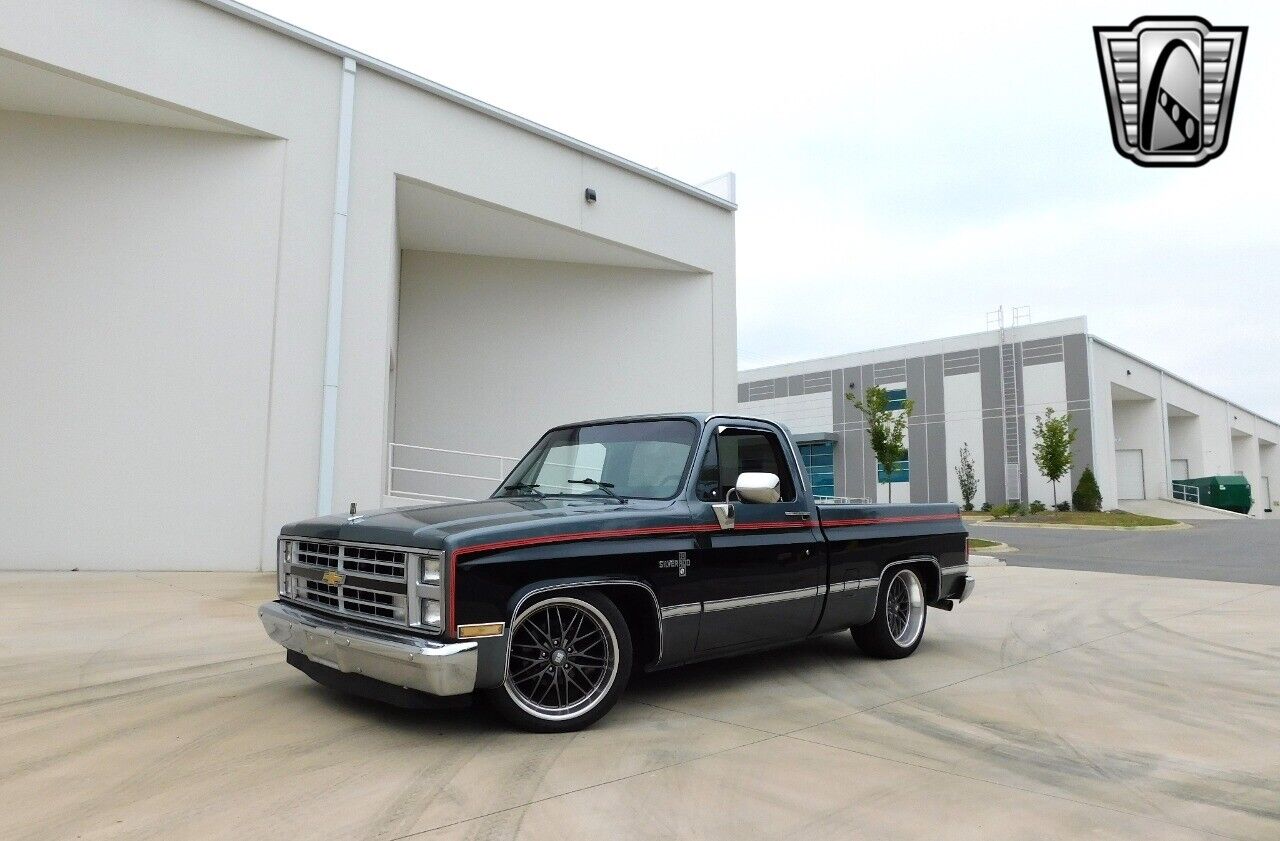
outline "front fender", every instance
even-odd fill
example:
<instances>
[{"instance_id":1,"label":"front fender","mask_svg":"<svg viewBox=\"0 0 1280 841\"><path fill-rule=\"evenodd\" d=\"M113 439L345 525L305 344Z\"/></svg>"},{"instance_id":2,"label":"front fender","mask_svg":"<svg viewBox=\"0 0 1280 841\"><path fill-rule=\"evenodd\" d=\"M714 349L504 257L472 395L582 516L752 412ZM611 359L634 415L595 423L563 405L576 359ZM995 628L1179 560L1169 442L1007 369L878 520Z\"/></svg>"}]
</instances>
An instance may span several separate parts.
<instances>
[{"instance_id":1,"label":"front fender","mask_svg":"<svg viewBox=\"0 0 1280 841\"><path fill-rule=\"evenodd\" d=\"M504 611L506 629L502 636L480 641L477 687L493 687L501 685L506 675L507 649L514 622L524 608L535 603L539 596L567 590L597 589L607 592L624 588L635 597L626 601L633 607L643 606L640 618L647 623L647 630L656 642L653 662L660 661L662 654L662 629L658 598L652 587L641 579L624 576L581 575L537 581L520 587L508 598ZM624 614L633 612L624 608Z\"/></svg>"}]
</instances>

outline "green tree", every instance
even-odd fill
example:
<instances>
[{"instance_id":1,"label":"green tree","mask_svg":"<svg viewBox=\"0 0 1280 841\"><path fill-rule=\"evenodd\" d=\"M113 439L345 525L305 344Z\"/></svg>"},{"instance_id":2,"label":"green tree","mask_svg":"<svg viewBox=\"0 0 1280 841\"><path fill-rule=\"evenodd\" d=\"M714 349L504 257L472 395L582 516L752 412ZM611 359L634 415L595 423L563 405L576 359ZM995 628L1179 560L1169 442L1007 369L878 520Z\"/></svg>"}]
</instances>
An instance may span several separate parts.
<instances>
[{"instance_id":1,"label":"green tree","mask_svg":"<svg viewBox=\"0 0 1280 841\"><path fill-rule=\"evenodd\" d=\"M1067 415L1055 415L1053 407L1047 407L1043 417L1036 416L1033 431L1035 442L1032 449L1033 458L1041 474L1053 484L1054 504L1057 505L1057 483L1070 469L1072 462L1071 444L1076 440L1078 430L1071 426Z\"/></svg>"},{"instance_id":2,"label":"green tree","mask_svg":"<svg viewBox=\"0 0 1280 841\"><path fill-rule=\"evenodd\" d=\"M973 511L973 500L977 491L977 480L974 460L971 455L967 442L964 442L960 450L959 463L955 469L959 482L960 491L963 499L965 511Z\"/></svg>"},{"instance_id":3,"label":"green tree","mask_svg":"<svg viewBox=\"0 0 1280 841\"><path fill-rule=\"evenodd\" d=\"M901 400L901 409L890 408L890 400L887 390L878 386L872 386L865 389L863 398L859 398L853 390L847 392L845 396L864 416L871 448L883 470L889 490L889 498L892 502L892 479L898 464L907 456L907 449L903 439L909 418L914 410L914 401L910 399Z\"/></svg>"},{"instance_id":4,"label":"green tree","mask_svg":"<svg viewBox=\"0 0 1280 841\"><path fill-rule=\"evenodd\" d=\"M1072 497L1073 508L1078 511L1099 511L1101 507L1101 493L1095 477L1091 469L1086 467L1083 472Z\"/></svg>"}]
</instances>

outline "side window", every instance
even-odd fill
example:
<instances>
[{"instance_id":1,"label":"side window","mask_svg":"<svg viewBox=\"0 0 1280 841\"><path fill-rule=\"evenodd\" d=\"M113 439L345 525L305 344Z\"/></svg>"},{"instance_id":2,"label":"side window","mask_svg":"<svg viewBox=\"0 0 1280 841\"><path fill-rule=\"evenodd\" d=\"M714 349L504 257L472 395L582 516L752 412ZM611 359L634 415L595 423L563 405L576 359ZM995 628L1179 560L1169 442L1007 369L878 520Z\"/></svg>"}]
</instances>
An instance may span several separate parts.
<instances>
[{"instance_id":1,"label":"side window","mask_svg":"<svg viewBox=\"0 0 1280 841\"><path fill-rule=\"evenodd\" d=\"M768 472L779 476L782 501L795 501L795 488L780 442L775 434L745 429L725 429L716 434L713 444L708 450L698 473L697 497L705 501L724 501L742 472Z\"/></svg>"}]
</instances>

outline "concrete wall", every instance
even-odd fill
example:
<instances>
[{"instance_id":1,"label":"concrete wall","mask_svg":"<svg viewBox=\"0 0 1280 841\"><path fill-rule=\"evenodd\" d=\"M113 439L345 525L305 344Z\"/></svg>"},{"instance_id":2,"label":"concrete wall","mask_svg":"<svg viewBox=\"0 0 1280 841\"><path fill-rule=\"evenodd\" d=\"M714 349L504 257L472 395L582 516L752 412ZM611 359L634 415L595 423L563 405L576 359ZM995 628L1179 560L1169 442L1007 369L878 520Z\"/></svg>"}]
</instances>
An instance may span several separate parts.
<instances>
[{"instance_id":1,"label":"concrete wall","mask_svg":"<svg viewBox=\"0 0 1280 841\"><path fill-rule=\"evenodd\" d=\"M831 411L832 399L831 391L765 399L752 403L750 407L752 412L785 424L794 434L819 433L833 433L833 420Z\"/></svg>"},{"instance_id":2,"label":"concrete wall","mask_svg":"<svg viewBox=\"0 0 1280 841\"><path fill-rule=\"evenodd\" d=\"M159 565L213 569L240 568L257 559L265 486L277 251L285 143L277 140L0 112L0 252L4 259L0 279L0 393L7 395L0 422L0 509L5 537L0 564L39 568Z\"/></svg>"},{"instance_id":3,"label":"concrete wall","mask_svg":"<svg viewBox=\"0 0 1280 841\"><path fill-rule=\"evenodd\" d=\"M519 457L551 426L575 420L659 411L680 411L708 404L712 386L710 367L687 362L708 355L711 341L705 318L711 306L712 280L706 275L409 251L403 254L396 377L395 442L472 451L483 441L482 452Z\"/></svg>"},{"instance_id":4,"label":"concrete wall","mask_svg":"<svg viewBox=\"0 0 1280 841\"><path fill-rule=\"evenodd\" d=\"M1093 341L1094 376L1093 383L1099 440L1097 474L1106 507L1117 505L1115 449L1143 448L1148 497L1169 497L1169 459L1188 459L1192 477L1243 472L1255 489L1255 513L1261 512L1260 479L1264 474L1262 454L1265 442L1280 440L1278 425L1182 380L1134 356L1099 341ZM1135 394L1146 399L1131 400Z\"/></svg>"},{"instance_id":5,"label":"concrete wall","mask_svg":"<svg viewBox=\"0 0 1280 841\"><path fill-rule=\"evenodd\" d=\"M1088 365L1083 319L1068 319L1012 329L1006 334L1015 369L1009 413L1015 435L1021 438L1021 462L1012 474L1015 485L1007 489L999 335L993 332L936 340L801 363L793 363L740 373L738 391L741 412L788 421L796 401L808 400L815 390L831 397L826 418L806 417L804 422L815 427L829 421L836 436L836 492L841 495L887 501L888 487L877 482L874 456L867 445L863 417L843 396L850 388L860 391L868 385L904 389L916 405L907 432L911 474L909 482L894 484L893 500L919 502L961 501L957 468L961 446L968 443L979 485L974 505L1005 503L1010 497L1052 503L1053 486L1036 471L1031 455L1035 417L1050 407L1069 418L1079 431L1072 474L1059 482L1058 499L1068 498L1080 471L1093 462Z\"/></svg>"},{"instance_id":6,"label":"concrete wall","mask_svg":"<svg viewBox=\"0 0 1280 841\"><path fill-rule=\"evenodd\" d=\"M1031 456L1031 449L1035 441L1033 434L1036 417L1045 417L1047 409L1052 408L1059 418L1067 414L1065 367L1062 361L1031 365L1024 364L1023 373L1024 412L1023 425L1028 459L1027 464L1027 502L1038 500L1051 505L1056 497L1053 484L1039 472ZM1069 474L1057 483L1056 496L1057 500L1070 499L1071 492Z\"/></svg>"},{"instance_id":7,"label":"concrete wall","mask_svg":"<svg viewBox=\"0 0 1280 841\"><path fill-rule=\"evenodd\" d=\"M397 442L489 453L520 454L546 426L531 432L532 420L550 414L581 419L600 415L596 406L626 404L630 411L655 411L674 404L682 409L728 409L736 405L736 342L734 313L733 214L598 161L382 75L363 70L357 75L347 274L350 279L344 309L341 407L335 500L372 508L382 503L392 398L390 373L402 255L394 221L397 179L410 179L542 222L641 250L702 270L701 279L665 285L640 269L599 271L599 285L572 269L554 270L483 263L476 290L502 288L512 298L453 296L468 309L448 317L456 343L435 367L455 365L450 381L468 388L452 397L459 410L428 428L396 429ZM580 381L601 384L599 350L570 341L573 350L542 369L517 364L532 349L489 330L495 321L524 336L526 326L540 325L540 340L565 349L562 337L580 329L606 341L605 333L658 335L672 343L658 357L688 374L653 382L649 362L632 352L611 362L617 395L629 388L622 375L635 365L646 389L611 398L582 388L562 389L580 368ZM531 421L503 431L509 404L497 398L483 403L501 414L467 413L480 371L502 371L488 355L506 352L514 361L501 390L517 390L549 408L524 415ZM437 281L459 285L461 265L437 262L448 277ZM408 251L412 268L405 277L412 283L429 259ZM602 199L591 208L582 199L585 186L594 186ZM644 291L658 293L665 308L638 303ZM527 271L534 285L506 286ZM518 325L507 300L523 305ZM667 290L675 290L681 308L672 308ZM402 301L420 302L413 290ZM496 347L476 342L485 335ZM499 391L498 379L485 387ZM540 378L520 382L515 375ZM568 281L557 286L551 275Z\"/></svg>"},{"instance_id":8,"label":"concrete wall","mask_svg":"<svg viewBox=\"0 0 1280 841\"><path fill-rule=\"evenodd\" d=\"M1205 457L1201 433L1202 419L1198 416L1170 415L1168 419L1170 456L1171 461L1186 460L1188 469L1188 478L1207 475Z\"/></svg>"},{"instance_id":9,"label":"concrete wall","mask_svg":"<svg viewBox=\"0 0 1280 841\"><path fill-rule=\"evenodd\" d=\"M979 506L988 499L984 468L984 449L983 416L980 385L980 374L976 371L947 377L944 381L947 431L946 444L946 458L947 500L962 501L958 476L955 469L960 463L961 448L967 445L974 463L978 487L974 502Z\"/></svg>"},{"instance_id":10,"label":"concrete wall","mask_svg":"<svg viewBox=\"0 0 1280 841\"><path fill-rule=\"evenodd\" d=\"M0 418L5 439L33 448L5 458L0 510L21 513L29 544L9 541L0 554L3 567L266 568L272 564L280 524L315 514L330 264L334 241L342 57L192 0L53 0L37 5L0 0L0 55L76 95L15 110L86 108L95 122L1 114L0 187L8 219L0 235L0 288L13 306L0 310L5 359L37 359L5 373L6 398L21 408ZM346 255L334 505L381 503L390 430L401 250L396 223L396 180L410 178L615 247L642 251L687 269L669 286L640 272L598 275L588 309L625 323L623 303L660 320L652 334L670 339L680 327L681 376L653 383L643 362L646 411L665 407L731 409L735 404L734 227L732 211L363 66L357 72ZM528 444L528 431L508 436L487 416L475 426L458 417L436 432L458 447L481 450ZM558 361L551 382L601 381L599 357L575 346ZM589 415L604 402L597 391L543 391L558 414ZM560 333L574 326L558 319L579 305L553 296L526 314ZM163 528L142 535L131 512L146 510ZM26 92L0 78L0 111ZM497 349L479 348L484 372L497 371ZM658 293L666 310L636 302L642 289ZM93 513L69 530L64 506ZM590 209L582 200L584 185L597 188L602 200ZM501 387L528 395L533 383L507 381ZM492 316L474 300L467 300L468 317ZM576 295L588 294L586 278L570 273ZM447 396L450 404L466 406L470 389ZM490 430L488 439L466 438L467 428Z\"/></svg>"},{"instance_id":11,"label":"concrete wall","mask_svg":"<svg viewBox=\"0 0 1280 841\"><path fill-rule=\"evenodd\" d=\"M836 435L837 494L886 499L885 487L875 487L875 469L860 414L842 397L847 389L868 384L905 388L918 405L908 433L912 475L910 485L894 489L894 501L961 501L955 472L961 444L968 441L980 484L975 503L1001 503L1011 496L1052 503L1053 487L1039 472L1032 457L1034 419L1048 408L1067 415L1078 433L1070 476L1058 482L1058 500L1069 499L1085 467L1093 467L1107 508L1118 506L1116 450L1140 450L1143 462L1143 496L1153 498L1170 496L1170 459L1187 459L1191 477L1241 471L1255 488L1256 514L1264 508L1262 476L1270 477L1273 497L1280 493L1280 429L1277 425L1087 334L1083 318L1013 328L1006 333L1014 362L1013 401L1010 411L1022 436L1022 458L1017 488L1007 488L1001 391L1001 354L996 333L975 334L740 372L738 394L742 412L767 416L788 410L783 400L799 400L815 389L831 395L832 427Z\"/></svg>"}]
</instances>

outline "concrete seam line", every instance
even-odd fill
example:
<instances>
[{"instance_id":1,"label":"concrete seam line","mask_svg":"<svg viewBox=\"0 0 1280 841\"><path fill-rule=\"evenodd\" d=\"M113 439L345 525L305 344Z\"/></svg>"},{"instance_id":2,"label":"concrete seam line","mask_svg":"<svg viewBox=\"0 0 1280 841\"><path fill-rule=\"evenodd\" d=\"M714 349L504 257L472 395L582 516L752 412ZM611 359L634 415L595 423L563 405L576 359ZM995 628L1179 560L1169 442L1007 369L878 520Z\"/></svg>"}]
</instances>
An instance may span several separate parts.
<instances>
[{"instance_id":1,"label":"concrete seam line","mask_svg":"<svg viewBox=\"0 0 1280 841\"><path fill-rule=\"evenodd\" d=\"M714 751L684 760L583 786L579 788L530 800L524 803L457 820L386 839L386 841L402 841L468 823L523 809L549 801L663 771L699 760L716 756L776 739L781 738L783 734L774 734L764 738Z\"/></svg>"},{"instance_id":2,"label":"concrete seam line","mask_svg":"<svg viewBox=\"0 0 1280 841\"><path fill-rule=\"evenodd\" d=\"M166 681L162 677L173 672L162 672L100 684L96 687L108 690L121 684L144 684L123 688L117 692L72 700L64 703L37 709L28 709L13 713L7 711L25 704L30 705L42 699L89 691L89 688L61 689L37 695L12 700L0 705L0 721L14 720L96 704L109 702L152 690L169 688L240 673L283 662L275 652L247 656L183 668L178 671L198 671L202 673ZM245 664L238 667L219 671L217 667L229 664Z\"/></svg>"},{"instance_id":3,"label":"concrete seam line","mask_svg":"<svg viewBox=\"0 0 1280 841\"><path fill-rule=\"evenodd\" d=\"M1125 629L1012 663L936 687L887 701L867 708L811 725L787 731L781 735L790 735L876 710L894 704L908 701L957 686L963 683L990 675L1109 639L1128 634L1175 619L1179 619L1258 595L1269 590L1275 589L1274 585L1258 585L1258 590L1174 616L1151 620L1131 628Z\"/></svg>"},{"instance_id":4,"label":"concrete seam line","mask_svg":"<svg viewBox=\"0 0 1280 841\"><path fill-rule=\"evenodd\" d=\"M1101 804L987 779L953 771L935 768L921 764L806 738L787 733L785 737L805 744L825 747L849 753L935 773L1018 791L1036 796L1046 797L1087 807L1098 809L1193 831L1207 833L1216 837L1234 839L1238 837L1225 835L1207 829L1175 822L1158 816L1129 811L1117 807Z\"/></svg>"},{"instance_id":5,"label":"concrete seam line","mask_svg":"<svg viewBox=\"0 0 1280 841\"><path fill-rule=\"evenodd\" d=\"M733 722L708 716L667 707L647 701L632 701L630 702L666 712L733 727L750 730L770 736L786 735L779 732L767 730L750 725Z\"/></svg>"},{"instance_id":6,"label":"concrete seam line","mask_svg":"<svg viewBox=\"0 0 1280 841\"><path fill-rule=\"evenodd\" d=\"M151 578L139 573L133 573L135 578L189 593L202 596L213 599L241 605L256 610L260 603L247 603L234 599L228 598L181 586L157 579Z\"/></svg>"}]
</instances>

